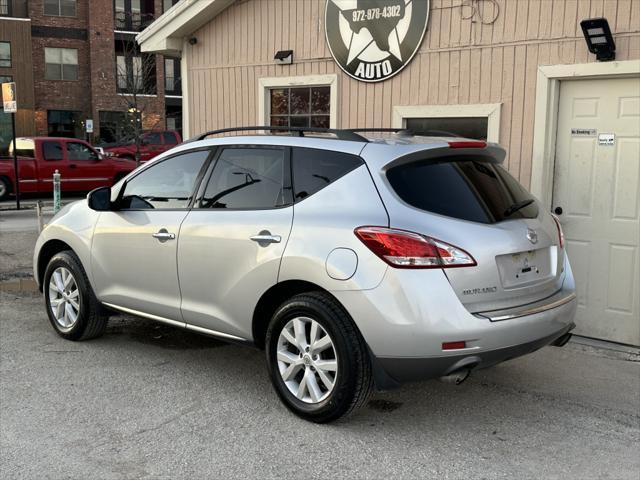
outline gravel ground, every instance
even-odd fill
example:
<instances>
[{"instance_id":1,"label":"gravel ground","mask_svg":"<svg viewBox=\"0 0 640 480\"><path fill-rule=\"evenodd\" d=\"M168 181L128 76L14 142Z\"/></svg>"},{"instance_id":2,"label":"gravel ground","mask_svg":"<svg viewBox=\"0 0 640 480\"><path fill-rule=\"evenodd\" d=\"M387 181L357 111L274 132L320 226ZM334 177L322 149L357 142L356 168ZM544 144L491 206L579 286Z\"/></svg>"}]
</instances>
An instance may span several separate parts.
<instances>
[{"instance_id":1,"label":"gravel ground","mask_svg":"<svg viewBox=\"0 0 640 480\"><path fill-rule=\"evenodd\" d=\"M637 355L617 353L571 343L563 348L547 347L531 355L477 373L460 387L433 381L408 385L396 391L375 394L368 406L352 416L331 425L314 425L294 417L280 404L268 381L262 352L226 344L177 329L127 317L114 317L105 337L84 343L65 342L49 326L39 295L0 293L0 478L70 478L77 479L166 478L395 478L487 478L638 479L640 474L640 366Z\"/></svg>"}]
</instances>

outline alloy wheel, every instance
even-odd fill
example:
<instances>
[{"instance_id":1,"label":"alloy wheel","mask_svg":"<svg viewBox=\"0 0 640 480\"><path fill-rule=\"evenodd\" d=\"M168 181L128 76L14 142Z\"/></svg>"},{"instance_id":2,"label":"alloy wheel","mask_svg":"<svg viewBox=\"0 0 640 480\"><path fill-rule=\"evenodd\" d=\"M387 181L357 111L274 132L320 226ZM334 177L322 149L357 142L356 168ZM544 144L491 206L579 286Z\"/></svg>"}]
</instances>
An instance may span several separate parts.
<instances>
[{"instance_id":1,"label":"alloy wheel","mask_svg":"<svg viewBox=\"0 0 640 480\"><path fill-rule=\"evenodd\" d=\"M332 339L325 329L316 321L308 317L296 317L288 322L280 333L277 345L277 362L280 375L289 391L297 398L303 402L311 404L318 403L326 399L333 391L338 373L336 350Z\"/></svg>"},{"instance_id":2,"label":"alloy wheel","mask_svg":"<svg viewBox=\"0 0 640 480\"><path fill-rule=\"evenodd\" d=\"M76 323L79 317L80 307L79 290L73 274L66 267L58 267L54 271L50 278L49 287L49 305L58 327L63 331L69 331Z\"/></svg>"}]
</instances>

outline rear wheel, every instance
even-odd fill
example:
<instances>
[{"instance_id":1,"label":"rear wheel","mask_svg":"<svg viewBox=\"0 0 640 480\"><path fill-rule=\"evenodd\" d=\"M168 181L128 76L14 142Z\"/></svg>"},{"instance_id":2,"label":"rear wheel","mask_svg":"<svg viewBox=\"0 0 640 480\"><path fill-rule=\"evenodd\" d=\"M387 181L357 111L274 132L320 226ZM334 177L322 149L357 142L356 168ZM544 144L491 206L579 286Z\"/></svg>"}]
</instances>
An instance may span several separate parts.
<instances>
[{"instance_id":1,"label":"rear wheel","mask_svg":"<svg viewBox=\"0 0 640 480\"><path fill-rule=\"evenodd\" d=\"M0 177L0 201L5 200L9 195L11 191L11 185L9 181L9 180L4 177Z\"/></svg>"},{"instance_id":2,"label":"rear wheel","mask_svg":"<svg viewBox=\"0 0 640 480\"><path fill-rule=\"evenodd\" d=\"M93 292L85 272L77 256L72 251L64 251L52 256L44 275L43 288L48 317L52 325L58 334L67 340L86 340L97 337L103 334L106 328L108 317Z\"/></svg>"},{"instance_id":3,"label":"rear wheel","mask_svg":"<svg viewBox=\"0 0 640 480\"><path fill-rule=\"evenodd\" d=\"M373 384L370 360L364 340L350 317L336 301L328 295L314 292L295 296L281 306L273 317L267 332L266 347L267 361L272 382L280 398L291 411L302 418L319 423L330 422L348 414L366 402L371 392Z\"/></svg>"}]
</instances>

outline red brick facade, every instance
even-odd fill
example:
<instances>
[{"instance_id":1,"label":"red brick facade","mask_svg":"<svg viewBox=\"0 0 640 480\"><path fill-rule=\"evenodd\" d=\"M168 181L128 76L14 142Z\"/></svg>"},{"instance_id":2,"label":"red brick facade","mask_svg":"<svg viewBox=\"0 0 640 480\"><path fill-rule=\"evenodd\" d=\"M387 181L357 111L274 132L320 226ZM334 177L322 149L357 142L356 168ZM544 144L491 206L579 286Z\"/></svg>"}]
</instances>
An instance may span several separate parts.
<instances>
[{"instance_id":1,"label":"red brick facade","mask_svg":"<svg viewBox=\"0 0 640 480\"><path fill-rule=\"evenodd\" d=\"M98 138L100 111L127 111L127 103L116 90L116 71L114 19L114 0L77 0L76 17L61 17L44 15L44 0L29 0L29 15L32 21L33 30L32 37L36 122L37 134L44 135L48 134L47 110L60 110L81 112L81 119L94 119L94 138ZM45 47L75 48L78 52L78 81L45 80ZM143 122L145 128L165 128L164 69L163 57L157 56L156 64L157 95L145 98ZM155 14L157 18L162 12L162 0L155 0ZM53 32L46 27L59 27L66 30L57 30L54 35L43 36ZM127 37L133 39L133 34Z\"/></svg>"}]
</instances>

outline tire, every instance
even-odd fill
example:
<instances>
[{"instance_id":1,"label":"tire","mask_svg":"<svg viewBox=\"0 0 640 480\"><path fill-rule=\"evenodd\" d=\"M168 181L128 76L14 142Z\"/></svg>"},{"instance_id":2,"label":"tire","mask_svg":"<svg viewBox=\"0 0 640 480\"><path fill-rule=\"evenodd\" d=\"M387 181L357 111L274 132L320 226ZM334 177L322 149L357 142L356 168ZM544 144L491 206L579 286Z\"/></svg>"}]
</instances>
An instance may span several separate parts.
<instances>
[{"instance_id":1,"label":"tire","mask_svg":"<svg viewBox=\"0 0 640 480\"><path fill-rule=\"evenodd\" d=\"M8 198L12 190L11 182L7 179L4 177L0 177L0 201L5 200Z\"/></svg>"},{"instance_id":2,"label":"tire","mask_svg":"<svg viewBox=\"0 0 640 480\"><path fill-rule=\"evenodd\" d=\"M366 403L373 388L372 367L365 341L347 312L329 295L317 291L294 296L278 308L271 320L266 337L266 349L267 363L271 380L278 395L289 410L304 419L318 423L330 422L348 414ZM300 342L297 338L299 332L304 332L304 341ZM311 342L314 328L316 341ZM311 344L310 349L304 349L307 344ZM331 372L333 364L338 368ZM304 352L302 357L300 344Z\"/></svg>"},{"instance_id":3,"label":"tire","mask_svg":"<svg viewBox=\"0 0 640 480\"><path fill-rule=\"evenodd\" d=\"M53 256L48 264L44 275L43 288L47 313L54 330L64 339L76 341L87 340L101 336L105 331L109 317L96 298L85 272L77 256L71 251L63 251ZM71 294L60 295L61 288ZM56 303L58 306L54 314Z\"/></svg>"}]
</instances>

